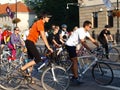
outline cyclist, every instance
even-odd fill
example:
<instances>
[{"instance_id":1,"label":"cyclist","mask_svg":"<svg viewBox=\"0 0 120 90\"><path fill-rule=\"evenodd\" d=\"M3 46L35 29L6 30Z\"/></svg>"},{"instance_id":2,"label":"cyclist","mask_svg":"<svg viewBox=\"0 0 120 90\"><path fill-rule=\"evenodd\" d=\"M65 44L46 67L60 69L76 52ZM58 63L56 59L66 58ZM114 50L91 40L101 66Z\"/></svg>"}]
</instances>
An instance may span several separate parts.
<instances>
[{"instance_id":1,"label":"cyclist","mask_svg":"<svg viewBox=\"0 0 120 90\"><path fill-rule=\"evenodd\" d=\"M1 44L2 36L2 28L0 26L0 55L2 50L1 48Z\"/></svg>"},{"instance_id":2,"label":"cyclist","mask_svg":"<svg viewBox=\"0 0 120 90\"><path fill-rule=\"evenodd\" d=\"M35 44L37 41L40 35L45 44L49 51L50 50L52 52L53 52L52 48L49 46L45 33L44 24L47 22L49 22L51 15L50 15L46 12L42 12L40 15L40 19L35 22L34 23L29 31L29 34L26 41L25 42L28 54L28 55L32 60L26 64L22 67L21 67L19 71L23 74L24 74L24 71L28 68L34 65L39 63L40 62L41 62L39 51L37 49Z\"/></svg>"},{"instance_id":3,"label":"cyclist","mask_svg":"<svg viewBox=\"0 0 120 90\"><path fill-rule=\"evenodd\" d=\"M73 77L71 79L72 84L75 85L73 84L77 85L81 83L80 82L78 76L78 62L77 58L76 47L79 42L86 48L90 51L91 51L91 50L87 44L85 42L85 38L88 37L92 42L93 43L97 46L99 46L97 42L96 43L95 39L93 39L90 35L88 31L91 29L92 25L90 21L86 21L83 23L83 27L77 29L72 33L68 39L65 44L66 44L66 48L69 54L71 60L73 64L71 68L72 69Z\"/></svg>"},{"instance_id":4,"label":"cyclist","mask_svg":"<svg viewBox=\"0 0 120 90\"><path fill-rule=\"evenodd\" d=\"M7 44L9 49L10 49L12 56L7 59L15 60L16 58L16 47L18 46L22 46L20 45L24 46L24 42L22 41L20 37L19 32L20 31L18 27L16 27L15 26L14 31L10 36L10 39Z\"/></svg>"},{"instance_id":5,"label":"cyclist","mask_svg":"<svg viewBox=\"0 0 120 90\"><path fill-rule=\"evenodd\" d=\"M69 35L67 31L67 25L66 24L62 24L61 26L61 30L59 30L60 37L60 41L63 43L65 43L68 38Z\"/></svg>"},{"instance_id":6,"label":"cyclist","mask_svg":"<svg viewBox=\"0 0 120 90\"><path fill-rule=\"evenodd\" d=\"M113 40L113 38L109 30L109 25L105 25L105 27L100 33L98 37L98 41L102 44L103 48L105 48L106 58L109 59L109 56L108 58L109 54L108 48L108 44L109 38L112 42Z\"/></svg>"}]
</instances>

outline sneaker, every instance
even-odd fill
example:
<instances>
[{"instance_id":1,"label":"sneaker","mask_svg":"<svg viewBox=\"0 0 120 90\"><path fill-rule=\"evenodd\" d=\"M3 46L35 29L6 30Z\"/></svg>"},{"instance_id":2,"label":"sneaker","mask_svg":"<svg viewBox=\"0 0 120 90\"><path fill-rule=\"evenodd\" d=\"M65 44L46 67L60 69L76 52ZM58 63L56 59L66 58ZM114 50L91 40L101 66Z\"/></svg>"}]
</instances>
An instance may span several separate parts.
<instances>
[{"instance_id":1,"label":"sneaker","mask_svg":"<svg viewBox=\"0 0 120 90\"><path fill-rule=\"evenodd\" d=\"M13 61L17 59L14 57L12 57L11 60L13 60Z\"/></svg>"},{"instance_id":2,"label":"sneaker","mask_svg":"<svg viewBox=\"0 0 120 90\"><path fill-rule=\"evenodd\" d=\"M6 59L11 60L12 57L10 56Z\"/></svg>"},{"instance_id":3,"label":"sneaker","mask_svg":"<svg viewBox=\"0 0 120 90\"><path fill-rule=\"evenodd\" d=\"M78 78L72 77L70 80L70 84L73 85L80 85L81 83Z\"/></svg>"},{"instance_id":4,"label":"sneaker","mask_svg":"<svg viewBox=\"0 0 120 90\"><path fill-rule=\"evenodd\" d=\"M12 61L16 60L16 58L11 56L10 57L9 55L8 60L12 60Z\"/></svg>"},{"instance_id":5,"label":"sneaker","mask_svg":"<svg viewBox=\"0 0 120 90\"><path fill-rule=\"evenodd\" d=\"M106 58L109 59L109 55L107 54L106 53Z\"/></svg>"}]
</instances>

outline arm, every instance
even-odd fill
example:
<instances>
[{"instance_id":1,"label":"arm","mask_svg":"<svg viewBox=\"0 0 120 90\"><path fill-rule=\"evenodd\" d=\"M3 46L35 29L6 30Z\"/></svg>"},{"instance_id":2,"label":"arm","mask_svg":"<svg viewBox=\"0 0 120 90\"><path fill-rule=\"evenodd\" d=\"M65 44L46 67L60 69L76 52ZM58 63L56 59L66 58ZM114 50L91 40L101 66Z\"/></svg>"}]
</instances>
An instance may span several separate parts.
<instances>
[{"instance_id":1,"label":"arm","mask_svg":"<svg viewBox=\"0 0 120 90\"><path fill-rule=\"evenodd\" d=\"M60 35L60 40L63 45L64 43L63 38L61 33Z\"/></svg>"},{"instance_id":2,"label":"arm","mask_svg":"<svg viewBox=\"0 0 120 90\"><path fill-rule=\"evenodd\" d=\"M47 40L46 36L44 31L40 31L41 37L45 44L48 49L53 52L53 51L50 47Z\"/></svg>"},{"instance_id":3,"label":"arm","mask_svg":"<svg viewBox=\"0 0 120 90\"><path fill-rule=\"evenodd\" d=\"M97 41L93 38L90 36L89 38L93 44L95 44L98 48L99 46L99 45Z\"/></svg>"},{"instance_id":4,"label":"arm","mask_svg":"<svg viewBox=\"0 0 120 90\"><path fill-rule=\"evenodd\" d=\"M53 42L55 46L60 47L60 46L53 38L52 42Z\"/></svg>"},{"instance_id":5,"label":"arm","mask_svg":"<svg viewBox=\"0 0 120 90\"><path fill-rule=\"evenodd\" d=\"M2 37L4 38L5 45L7 41L6 42L6 36Z\"/></svg>"},{"instance_id":6,"label":"arm","mask_svg":"<svg viewBox=\"0 0 120 90\"><path fill-rule=\"evenodd\" d=\"M107 42L108 42L108 39L105 33L104 36Z\"/></svg>"},{"instance_id":7,"label":"arm","mask_svg":"<svg viewBox=\"0 0 120 90\"><path fill-rule=\"evenodd\" d=\"M80 39L81 44L88 50L91 51L91 50L87 44L86 43L84 39Z\"/></svg>"},{"instance_id":8,"label":"arm","mask_svg":"<svg viewBox=\"0 0 120 90\"><path fill-rule=\"evenodd\" d=\"M112 41L114 41L112 35L110 35L111 42Z\"/></svg>"}]
</instances>

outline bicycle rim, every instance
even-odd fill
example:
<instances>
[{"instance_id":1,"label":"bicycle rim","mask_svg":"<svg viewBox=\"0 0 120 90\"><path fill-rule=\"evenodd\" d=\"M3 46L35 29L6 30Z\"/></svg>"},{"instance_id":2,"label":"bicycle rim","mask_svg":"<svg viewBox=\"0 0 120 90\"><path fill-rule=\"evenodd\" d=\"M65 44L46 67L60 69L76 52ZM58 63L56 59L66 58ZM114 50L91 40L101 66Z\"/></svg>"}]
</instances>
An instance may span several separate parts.
<instances>
[{"instance_id":1,"label":"bicycle rim","mask_svg":"<svg viewBox=\"0 0 120 90\"><path fill-rule=\"evenodd\" d=\"M14 72L13 74L9 73L6 74L6 76L1 75L0 78L0 86L2 89L9 90L9 89L12 90L19 88L21 83L23 79L21 78L23 78L21 74L18 72ZM17 70L16 69L16 71L17 71ZM2 77L1 78L1 76L2 76Z\"/></svg>"},{"instance_id":2,"label":"bicycle rim","mask_svg":"<svg viewBox=\"0 0 120 90\"><path fill-rule=\"evenodd\" d=\"M103 85L107 85L111 84L112 80L113 82L113 76L114 78L113 73L113 72L111 68L108 64L102 62L98 62L93 66L92 71L92 75L95 81L99 84Z\"/></svg>"},{"instance_id":3,"label":"bicycle rim","mask_svg":"<svg viewBox=\"0 0 120 90\"><path fill-rule=\"evenodd\" d=\"M110 61L116 62L120 59L120 55L118 49L117 49L114 47L112 47L109 51L109 55Z\"/></svg>"},{"instance_id":4,"label":"bicycle rim","mask_svg":"<svg viewBox=\"0 0 120 90\"><path fill-rule=\"evenodd\" d=\"M59 66L55 66L54 69L55 76L56 78L56 82L53 78L53 74L52 76L51 68L50 67L45 70L42 75L41 79L42 85L45 90L66 90L68 88L70 79L69 80L69 76L65 69Z\"/></svg>"}]
</instances>

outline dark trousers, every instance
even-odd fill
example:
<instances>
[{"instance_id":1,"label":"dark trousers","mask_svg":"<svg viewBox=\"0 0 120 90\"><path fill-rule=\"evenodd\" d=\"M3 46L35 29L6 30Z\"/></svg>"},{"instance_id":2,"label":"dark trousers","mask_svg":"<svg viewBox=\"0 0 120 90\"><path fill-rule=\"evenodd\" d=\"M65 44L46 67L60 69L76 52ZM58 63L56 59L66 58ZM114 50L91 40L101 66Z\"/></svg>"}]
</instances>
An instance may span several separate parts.
<instances>
[{"instance_id":1,"label":"dark trousers","mask_svg":"<svg viewBox=\"0 0 120 90\"><path fill-rule=\"evenodd\" d=\"M99 39L99 41L102 45L103 48L105 48L105 53L108 54L109 54L108 45L107 41L105 40Z\"/></svg>"}]
</instances>

